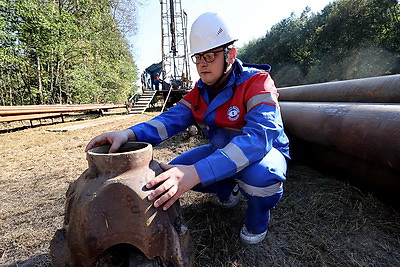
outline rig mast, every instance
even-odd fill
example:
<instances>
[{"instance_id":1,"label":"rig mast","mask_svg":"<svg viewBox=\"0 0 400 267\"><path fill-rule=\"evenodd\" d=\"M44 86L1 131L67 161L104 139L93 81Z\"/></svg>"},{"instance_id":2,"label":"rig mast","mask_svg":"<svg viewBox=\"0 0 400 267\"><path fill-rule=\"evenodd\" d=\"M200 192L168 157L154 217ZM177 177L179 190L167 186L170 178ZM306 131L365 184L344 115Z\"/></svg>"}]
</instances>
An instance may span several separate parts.
<instances>
[{"instance_id":1,"label":"rig mast","mask_svg":"<svg viewBox=\"0 0 400 267\"><path fill-rule=\"evenodd\" d=\"M161 7L162 47L162 71L161 78L165 81L171 84L172 89L181 89L186 90L190 89L191 83L191 79L188 58L187 33L187 14L182 9L181 0L160 0Z\"/></svg>"}]
</instances>

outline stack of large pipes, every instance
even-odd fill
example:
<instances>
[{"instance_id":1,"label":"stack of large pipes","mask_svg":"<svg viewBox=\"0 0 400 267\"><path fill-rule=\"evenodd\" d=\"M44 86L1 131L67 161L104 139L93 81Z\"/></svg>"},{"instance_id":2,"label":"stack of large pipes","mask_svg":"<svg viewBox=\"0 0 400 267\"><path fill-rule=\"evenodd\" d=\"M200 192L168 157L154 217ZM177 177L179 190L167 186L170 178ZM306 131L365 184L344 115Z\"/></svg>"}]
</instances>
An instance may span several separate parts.
<instances>
[{"instance_id":1,"label":"stack of large pipes","mask_svg":"<svg viewBox=\"0 0 400 267\"><path fill-rule=\"evenodd\" d=\"M400 86L400 74L369 78L282 88L278 89L281 109L284 125L291 141L292 155L294 159L305 159L309 162L329 170L333 170L338 174L365 189L371 190L379 197L395 208L400 208Z\"/></svg>"}]
</instances>

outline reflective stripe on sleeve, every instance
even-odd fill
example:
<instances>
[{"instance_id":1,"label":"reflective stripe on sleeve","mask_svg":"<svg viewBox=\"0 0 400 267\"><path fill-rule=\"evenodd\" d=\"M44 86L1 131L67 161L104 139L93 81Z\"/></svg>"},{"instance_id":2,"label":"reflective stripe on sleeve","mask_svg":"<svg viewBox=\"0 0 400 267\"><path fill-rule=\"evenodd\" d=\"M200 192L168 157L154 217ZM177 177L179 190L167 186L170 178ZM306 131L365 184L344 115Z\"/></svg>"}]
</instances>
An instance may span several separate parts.
<instances>
[{"instance_id":1,"label":"reflective stripe on sleeve","mask_svg":"<svg viewBox=\"0 0 400 267\"><path fill-rule=\"evenodd\" d=\"M252 196L261 197L268 197L274 195L282 190L283 186L283 183L281 182L276 183L266 187L258 187L246 184L242 181L239 180L238 183L239 183L239 187L243 189L246 193Z\"/></svg>"},{"instance_id":2,"label":"reflective stripe on sleeve","mask_svg":"<svg viewBox=\"0 0 400 267\"><path fill-rule=\"evenodd\" d=\"M157 120L151 120L147 123L157 128L157 130L158 134L161 139L162 140L166 140L168 137L168 133L166 128L164 124L161 122Z\"/></svg>"},{"instance_id":3,"label":"reflective stripe on sleeve","mask_svg":"<svg viewBox=\"0 0 400 267\"><path fill-rule=\"evenodd\" d=\"M247 112L249 112L252 108L261 103L268 103L272 105L277 105L277 98L274 94L270 93L264 93L266 94L262 94L256 95L249 99L249 100L247 103Z\"/></svg>"},{"instance_id":4,"label":"reflective stripe on sleeve","mask_svg":"<svg viewBox=\"0 0 400 267\"><path fill-rule=\"evenodd\" d=\"M180 103L189 108L190 110L191 108L191 103L190 103L184 99L182 99L177 103Z\"/></svg>"},{"instance_id":5,"label":"reflective stripe on sleeve","mask_svg":"<svg viewBox=\"0 0 400 267\"><path fill-rule=\"evenodd\" d=\"M221 149L235 164L237 168L237 172L241 171L243 169L249 165L249 161L243 152L237 145L233 143L229 143L229 144L222 149Z\"/></svg>"}]
</instances>

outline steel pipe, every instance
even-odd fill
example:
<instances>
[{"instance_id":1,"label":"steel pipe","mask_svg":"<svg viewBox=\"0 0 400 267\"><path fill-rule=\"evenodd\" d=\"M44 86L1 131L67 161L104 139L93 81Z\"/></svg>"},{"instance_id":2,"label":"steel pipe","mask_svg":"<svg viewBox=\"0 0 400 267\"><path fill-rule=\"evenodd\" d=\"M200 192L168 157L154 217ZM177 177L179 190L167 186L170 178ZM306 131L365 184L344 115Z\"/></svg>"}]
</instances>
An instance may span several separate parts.
<instances>
[{"instance_id":1,"label":"steel pipe","mask_svg":"<svg viewBox=\"0 0 400 267\"><path fill-rule=\"evenodd\" d=\"M301 140L297 138L290 137L291 143L291 154L292 158L309 165L321 172L325 174L332 175L342 180L347 180L362 190L372 192L380 199L394 208L400 210L400 172L390 168L385 168L380 165L362 160L357 158L323 146Z\"/></svg>"},{"instance_id":2,"label":"steel pipe","mask_svg":"<svg viewBox=\"0 0 400 267\"><path fill-rule=\"evenodd\" d=\"M316 84L303 85L290 87L278 88L279 96L280 101L300 101L323 102L353 102L376 103L400 103L400 74L396 75L393 75L351 80L331 82Z\"/></svg>"},{"instance_id":3,"label":"steel pipe","mask_svg":"<svg viewBox=\"0 0 400 267\"><path fill-rule=\"evenodd\" d=\"M400 169L400 104L376 104L354 103L332 103L310 102L281 102L280 105L285 128L288 133L296 138L329 148L354 157L366 162L371 162L381 166L399 171Z\"/></svg>"}]
</instances>

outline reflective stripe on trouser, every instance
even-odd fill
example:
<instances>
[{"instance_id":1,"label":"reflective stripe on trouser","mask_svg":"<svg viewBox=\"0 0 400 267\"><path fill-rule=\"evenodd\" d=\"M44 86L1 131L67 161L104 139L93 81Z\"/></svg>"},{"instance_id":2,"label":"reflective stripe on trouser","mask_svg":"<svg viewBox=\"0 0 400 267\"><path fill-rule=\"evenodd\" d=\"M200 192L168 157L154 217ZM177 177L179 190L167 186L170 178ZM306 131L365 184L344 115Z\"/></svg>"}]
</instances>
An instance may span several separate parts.
<instances>
[{"instance_id":1,"label":"reflective stripe on trouser","mask_svg":"<svg viewBox=\"0 0 400 267\"><path fill-rule=\"evenodd\" d=\"M287 166L286 159L277 149L273 148L263 159L250 165L235 175L231 178L225 179L204 187L200 184L194 187L193 190L201 192L212 193L216 194L222 200L226 200L237 182L242 193L248 199L248 207L244 221L247 229L253 233L260 233L265 232L268 228L269 214L269 210L274 207L281 197L283 192L282 182L285 178ZM204 145L185 152L172 160L170 164L177 164L188 165L193 164L209 155L215 151L211 145Z\"/></svg>"}]
</instances>

